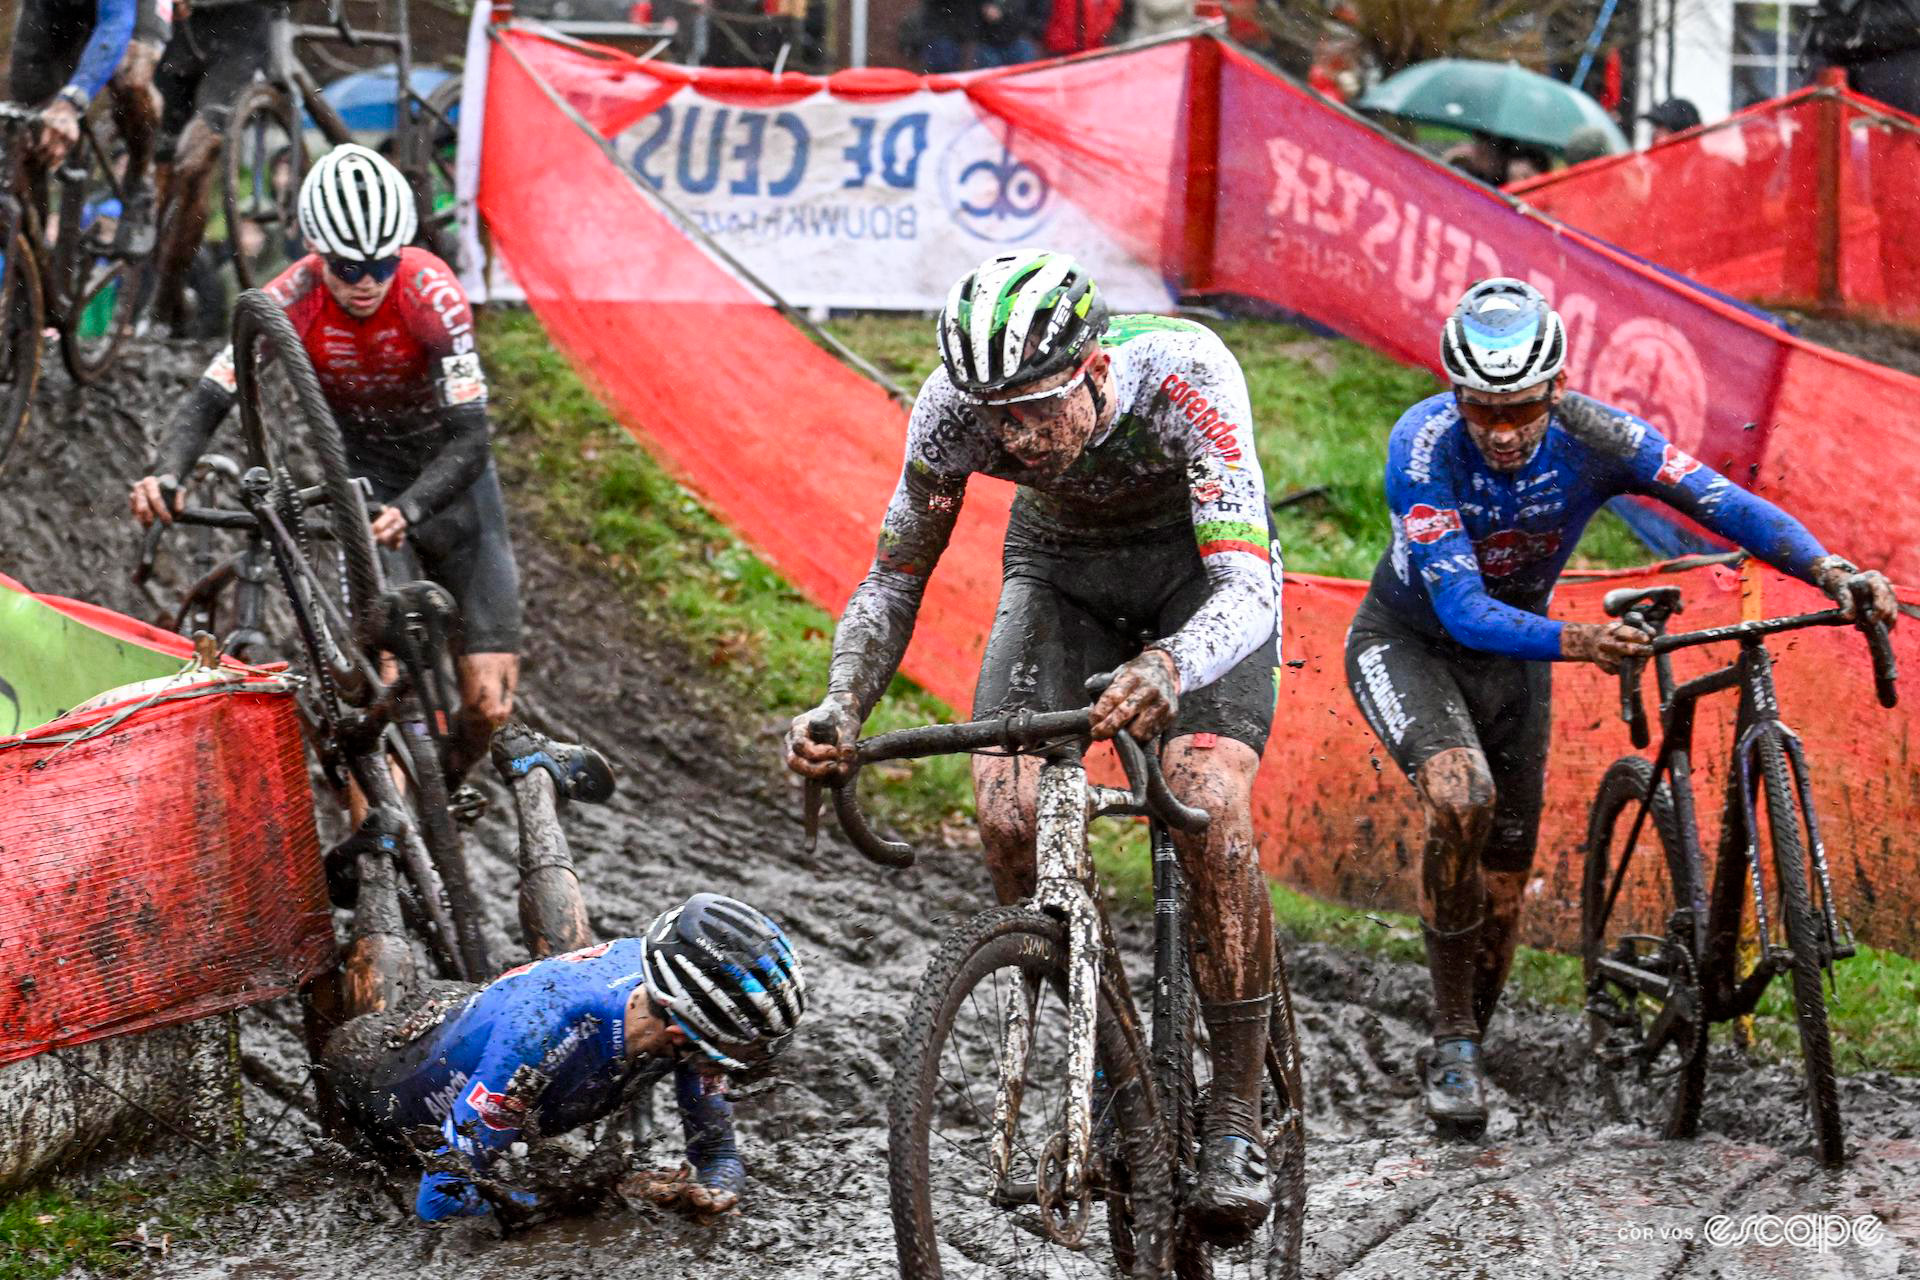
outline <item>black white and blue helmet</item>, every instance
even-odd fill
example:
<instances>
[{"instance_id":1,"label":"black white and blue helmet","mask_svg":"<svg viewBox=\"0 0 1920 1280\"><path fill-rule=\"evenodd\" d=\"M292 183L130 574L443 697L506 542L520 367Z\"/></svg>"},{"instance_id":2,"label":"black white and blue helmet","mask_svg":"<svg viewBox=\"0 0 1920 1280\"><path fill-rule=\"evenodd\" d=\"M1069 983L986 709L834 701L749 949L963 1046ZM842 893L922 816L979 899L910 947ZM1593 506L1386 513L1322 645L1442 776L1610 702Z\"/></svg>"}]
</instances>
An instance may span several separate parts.
<instances>
[{"instance_id":1,"label":"black white and blue helmet","mask_svg":"<svg viewBox=\"0 0 1920 1280\"><path fill-rule=\"evenodd\" d=\"M806 1006L806 982L795 953L780 926L751 906L720 894L702 893L656 917L643 935L643 980L655 1008L719 1065L730 1070L748 1070L762 1065L784 1050Z\"/></svg>"},{"instance_id":2,"label":"black white and blue helmet","mask_svg":"<svg viewBox=\"0 0 1920 1280\"><path fill-rule=\"evenodd\" d=\"M1474 283L1464 294L1443 327L1441 359L1447 376L1454 385L1484 392L1521 391L1553 378L1565 366L1567 341L1563 322L1539 290L1515 278L1500 277Z\"/></svg>"}]
</instances>

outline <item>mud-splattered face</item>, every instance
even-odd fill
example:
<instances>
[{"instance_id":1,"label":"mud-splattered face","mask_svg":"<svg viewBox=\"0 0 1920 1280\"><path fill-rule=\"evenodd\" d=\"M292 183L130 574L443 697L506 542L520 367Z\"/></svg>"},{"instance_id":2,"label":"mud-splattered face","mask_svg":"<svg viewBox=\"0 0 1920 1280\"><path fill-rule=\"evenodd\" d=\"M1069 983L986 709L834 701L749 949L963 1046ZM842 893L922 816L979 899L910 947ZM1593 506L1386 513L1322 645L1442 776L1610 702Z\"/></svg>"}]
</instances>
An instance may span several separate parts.
<instances>
[{"instance_id":1,"label":"mud-splattered face","mask_svg":"<svg viewBox=\"0 0 1920 1280\"><path fill-rule=\"evenodd\" d=\"M348 314L356 318L365 318L373 314L385 299L398 276L390 269L381 279L371 272L359 274L357 279L350 282L339 277L329 259L323 274L323 280L330 294Z\"/></svg>"},{"instance_id":2,"label":"mud-splattered face","mask_svg":"<svg viewBox=\"0 0 1920 1280\"><path fill-rule=\"evenodd\" d=\"M1094 380L1106 377L1109 357L1098 352L1085 364L1027 385L1007 389L975 409L999 444L1039 479L1058 477L1077 460L1099 423L1093 388Z\"/></svg>"},{"instance_id":3,"label":"mud-splattered face","mask_svg":"<svg viewBox=\"0 0 1920 1280\"><path fill-rule=\"evenodd\" d=\"M1514 471L1525 465L1537 450L1549 427L1554 400L1563 388L1565 379L1562 374L1544 389L1537 387L1511 392L1485 392L1458 387L1454 389L1455 400L1470 436L1492 469L1498 471Z\"/></svg>"}]
</instances>

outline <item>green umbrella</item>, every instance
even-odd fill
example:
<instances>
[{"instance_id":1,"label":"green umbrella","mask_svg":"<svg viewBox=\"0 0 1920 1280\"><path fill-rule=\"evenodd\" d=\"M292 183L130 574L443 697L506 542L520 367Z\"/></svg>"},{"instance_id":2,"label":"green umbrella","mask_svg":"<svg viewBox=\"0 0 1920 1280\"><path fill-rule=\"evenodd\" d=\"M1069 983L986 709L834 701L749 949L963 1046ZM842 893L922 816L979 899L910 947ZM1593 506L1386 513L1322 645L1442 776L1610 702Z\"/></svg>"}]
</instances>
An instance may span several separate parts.
<instances>
[{"instance_id":1,"label":"green umbrella","mask_svg":"<svg viewBox=\"0 0 1920 1280\"><path fill-rule=\"evenodd\" d=\"M1616 152L1629 149L1625 137L1599 104L1580 90L1514 64L1462 59L1438 59L1414 65L1386 79L1366 94L1357 105L1362 109L1563 150L1573 132L1588 125L1601 129Z\"/></svg>"}]
</instances>

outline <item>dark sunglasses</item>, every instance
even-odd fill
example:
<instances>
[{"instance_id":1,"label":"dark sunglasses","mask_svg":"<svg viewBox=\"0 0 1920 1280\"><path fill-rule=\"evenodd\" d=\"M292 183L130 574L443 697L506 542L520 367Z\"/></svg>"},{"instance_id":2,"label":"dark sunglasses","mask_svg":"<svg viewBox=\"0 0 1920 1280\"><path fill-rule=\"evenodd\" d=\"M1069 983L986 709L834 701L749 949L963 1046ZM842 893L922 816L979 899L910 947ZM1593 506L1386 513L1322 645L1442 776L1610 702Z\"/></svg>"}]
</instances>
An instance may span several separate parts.
<instances>
[{"instance_id":1,"label":"dark sunglasses","mask_svg":"<svg viewBox=\"0 0 1920 1280\"><path fill-rule=\"evenodd\" d=\"M350 261L335 257L326 258L329 271L343 283L354 284L369 276L376 282L384 283L395 275L400 265L400 257L396 255L372 261Z\"/></svg>"},{"instance_id":2,"label":"dark sunglasses","mask_svg":"<svg viewBox=\"0 0 1920 1280\"><path fill-rule=\"evenodd\" d=\"M1454 397L1460 413L1474 425L1486 428L1505 426L1523 426L1533 421L1544 411L1550 411L1555 398L1552 392L1527 400L1498 404L1490 404L1466 400L1456 390Z\"/></svg>"}]
</instances>

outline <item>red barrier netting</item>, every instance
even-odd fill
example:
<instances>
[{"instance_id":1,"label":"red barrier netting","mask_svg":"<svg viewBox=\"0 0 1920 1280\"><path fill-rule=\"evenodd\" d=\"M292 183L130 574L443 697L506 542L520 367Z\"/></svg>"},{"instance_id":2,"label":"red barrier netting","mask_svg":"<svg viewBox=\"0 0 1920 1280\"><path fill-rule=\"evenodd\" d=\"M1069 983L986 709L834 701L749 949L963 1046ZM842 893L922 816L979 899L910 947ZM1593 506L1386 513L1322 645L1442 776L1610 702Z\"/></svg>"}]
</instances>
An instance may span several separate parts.
<instances>
[{"instance_id":1,"label":"red barrier netting","mask_svg":"<svg viewBox=\"0 0 1920 1280\"><path fill-rule=\"evenodd\" d=\"M175 691L167 700L126 702L63 718L0 745L0 955L0 1064L86 1041L183 1022L286 994L332 961L334 941L324 893L302 734L290 692L241 684L210 692ZM143 629L130 619L117 619L113 633L132 639Z\"/></svg>"},{"instance_id":2,"label":"red barrier netting","mask_svg":"<svg viewBox=\"0 0 1920 1280\"><path fill-rule=\"evenodd\" d=\"M1845 89L1808 88L1662 142L1647 151L1604 158L1514 185L1509 191L1531 206L1715 289L1755 301L1805 307L1836 305L1853 314L1920 325L1920 238L1913 233L1920 210L1920 121Z\"/></svg>"},{"instance_id":3,"label":"red barrier netting","mask_svg":"<svg viewBox=\"0 0 1920 1280\"><path fill-rule=\"evenodd\" d=\"M480 200L496 242L550 334L626 426L810 598L837 611L867 568L875 531L900 463L906 415L874 385L840 365L689 239L541 78L567 76L578 55L521 33L504 32L489 76L488 118L516 124L487 130ZM1366 584L1289 574L1285 615L1287 655L1306 664L1282 677L1280 711L1256 791L1263 860L1269 871L1307 891L1364 905L1411 906L1417 836L1410 788L1378 750L1344 688L1341 641ZM1865 938L1889 946L1920 949L1920 858L1907 824L1909 716L1876 710L1864 648L1852 632L1819 632L1777 644L1783 705L1809 746L1842 908ZM1608 761L1629 749L1614 703L1616 684L1590 667L1557 667L1558 717L1530 936L1565 947L1577 937L1577 852L1588 802ZM1009 488L976 478L958 534L932 579L904 670L954 706L967 706L999 587L999 548ZM1738 576L1702 569L1677 577L1692 598L1688 626L1738 616ZM1602 590L1638 579L1619 575L1563 589L1556 612L1597 619ZM1769 613L1817 605L1813 592L1765 572ZM1920 631L1909 625L1896 634L1906 670L1920 670ZM1717 766L1704 764L1700 795L1710 820L1717 814ZM1257 230L1268 195L1250 195L1235 208ZM1704 758L1724 729L1711 717L1699 737ZM1660 364L1641 352L1639 374L1659 387ZM1432 252L1415 243L1415 270L1436 271ZM1403 339L1403 310L1378 327ZM1289 139L1303 113L1281 111ZM1380 191L1393 192L1396 174L1379 170ZM1751 357L1770 373L1770 347Z\"/></svg>"}]
</instances>

